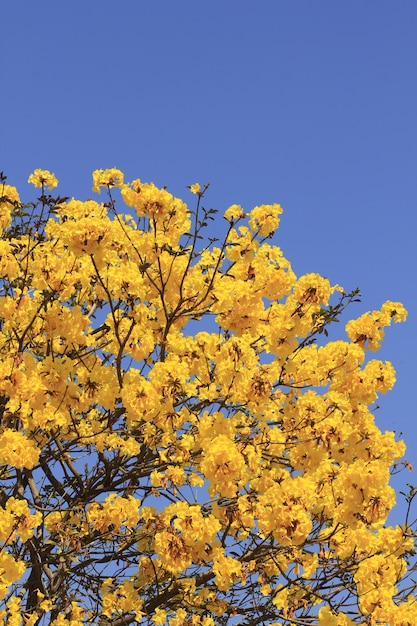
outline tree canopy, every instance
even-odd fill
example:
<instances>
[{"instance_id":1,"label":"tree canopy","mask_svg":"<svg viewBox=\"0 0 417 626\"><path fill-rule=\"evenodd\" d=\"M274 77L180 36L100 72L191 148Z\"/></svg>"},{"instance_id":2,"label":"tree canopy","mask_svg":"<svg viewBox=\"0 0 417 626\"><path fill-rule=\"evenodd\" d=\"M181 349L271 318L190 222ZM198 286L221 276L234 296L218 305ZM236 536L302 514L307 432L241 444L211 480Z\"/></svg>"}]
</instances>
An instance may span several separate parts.
<instances>
[{"instance_id":1,"label":"tree canopy","mask_svg":"<svg viewBox=\"0 0 417 626\"><path fill-rule=\"evenodd\" d=\"M40 192L35 202L24 202L2 174L0 182L0 544L0 617L8 626L78 626L83 624L205 626L234 624L348 626L353 624L414 626L417 622L413 554L415 531L408 509L402 525L385 525L397 495L389 483L391 473L404 467L405 444L377 427L372 410L378 396L390 390L396 380L393 365L368 356L379 348L387 325L406 320L404 305L393 301L346 323L346 338L333 338L333 325L360 296L357 289L348 292L314 272L297 278L273 237L282 212L280 204L260 205L247 212L239 205L230 206L223 215L204 207L208 185L191 184L193 209L167 191L138 179L125 184L123 173L115 168L93 172L94 191L105 195L84 201L51 195L58 181L48 170L36 170L28 179Z\"/></svg>"}]
</instances>

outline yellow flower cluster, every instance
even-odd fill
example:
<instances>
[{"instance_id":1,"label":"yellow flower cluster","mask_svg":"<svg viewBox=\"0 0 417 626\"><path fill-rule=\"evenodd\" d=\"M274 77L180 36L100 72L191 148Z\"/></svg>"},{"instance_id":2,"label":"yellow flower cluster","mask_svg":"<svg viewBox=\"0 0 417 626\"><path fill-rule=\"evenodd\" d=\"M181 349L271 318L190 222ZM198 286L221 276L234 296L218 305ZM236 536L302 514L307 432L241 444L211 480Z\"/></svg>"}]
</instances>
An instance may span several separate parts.
<instances>
[{"instance_id":1,"label":"yellow flower cluster","mask_svg":"<svg viewBox=\"0 0 417 626\"><path fill-rule=\"evenodd\" d=\"M275 204L271 205L263 205L255 207L249 214L249 224L253 232L257 232L262 237L270 237L278 227L279 223L279 215L281 215L283 211L279 204Z\"/></svg>"},{"instance_id":2,"label":"yellow flower cluster","mask_svg":"<svg viewBox=\"0 0 417 626\"><path fill-rule=\"evenodd\" d=\"M190 506L184 502L177 502L167 507L159 517L158 520L162 527L155 535L154 547L162 564L169 573L178 574L185 570L191 563L206 560L210 546L216 544L216 536L221 528L221 522L212 515L203 515L200 505Z\"/></svg>"},{"instance_id":3,"label":"yellow flower cluster","mask_svg":"<svg viewBox=\"0 0 417 626\"><path fill-rule=\"evenodd\" d=\"M35 169L33 173L28 177L28 182L39 188L47 187L51 190L58 186L58 181L54 174L46 170L39 169Z\"/></svg>"},{"instance_id":4,"label":"yellow flower cluster","mask_svg":"<svg viewBox=\"0 0 417 626\"><path fill-rule=\"evenodd\" d=\"M26 568L23 562L14 558L9 554L4 551L0 553L0 601L9 593L9 587L21 578L25 572Z\"/></svg>"},{"instance_id":5,"label":"yellow flower cluster","mask_svg":"<svg viewBox=\"0 0 417 626\"><path fill-rule=\"evenodd\" d=\"M373 351L378 350L384 335L384 328L390 325L393 319L395 322L406 321L407 313L402 303L386 301L380 311L375 311L366 313L356 320L349 321L346 326L346 331L350 340L354 343L358 343L363 347Z\"/></svg>"},{"instance_id":6,"label":"yellow flower cluster","mask_svg":"<svg viewBox=\"0 0 417 626\"><path fill-rule=\"evenodd\" d=\"M200 467L201 471L210 483L209 490L211 494L220 493L222 497L234 496L239 488L243 487L245 483L245 478L246 464L243 456L238 450L233 440L225 435L218 435L206 443L203 460Z\"/></svg>"},{"instance_id":7,"label":"yellow flower cluster","mask_svg":"<svg viewBox=\"0 0 417 626\"><path fill-rule=\"evenodd\" d=\"M12 497L7 500L5 509L0 509L0 541L4 543L14 541L18 534L20 541L24 542L33 537L34 529L38 527L42 521L42 515L39 511L32 515L30 509L26 500L19 500Z\"/></svg>"},{"instance_id":8,"label":"yellow flower cluster","mask_svg":"<svg viewBox=\"0 0 417 626\"><path fill-rule=\"evenodd\" d=\"M20 198L17 189L14 187L6 184L0 185L0 233L7 229L10 225L12 220L12 213L13 207L18 206L20 202ZM3 258L3 250L0 256ZM7 242L1 242L3 245Z\"/></svg>"},{"instance_id":9,"label":"yellow flower cluster","mask_svg":"<svg viewBox=\"0 0 417 626\"><path fill-rule=\"evenodd\" d=\"M118 533L121 527L131 528L135 527L139 519L139 509L140 503L132 496L125 498L121 497L116 494L110 494L102 505L95 502L91 504L87 512L87 521L94 529L106 534L110 527L113 531Z\"/></svg>"},{"instance_id":10,"label":"yellow flower cluster","mask_svg":"<svg viewBox=\"0 0 417 626\"><path fill-rule=\"evenodd\" d=\"M21 432L17 432L10 428L6 428L0 435L0 463L6 465L10 465L14 467L31 469L38 463L40 451L33 440L29 439Z\"/></svg>"},{"instance_id":11,"label":"yellow flower cluster","mask_svg":"<svg viewBox=\"0 0 417 626\"><path fill-rule=\"evenodd\" d=\"M112 169L100 170L95 170L93 173L93 191L100 193L100 187L119 187L123 185L124 175L121 171L116 168L110 168Z\"/></svg>"},{"instance_id":12,"label":"yellow flower cluster","mask_svg":"<svg viewBox=\"0 0 417 626\"><path fill-rule=\"evenodd\" d=\"M101 587L101 592L103 597L102 606L102 615L110 619L122 615L133 612L138 623L143 615L142 610L143 603L135 587L131 581L125 581L119 586L115 586L112 578L107 578Z\"/></svg>"}]
</instances>

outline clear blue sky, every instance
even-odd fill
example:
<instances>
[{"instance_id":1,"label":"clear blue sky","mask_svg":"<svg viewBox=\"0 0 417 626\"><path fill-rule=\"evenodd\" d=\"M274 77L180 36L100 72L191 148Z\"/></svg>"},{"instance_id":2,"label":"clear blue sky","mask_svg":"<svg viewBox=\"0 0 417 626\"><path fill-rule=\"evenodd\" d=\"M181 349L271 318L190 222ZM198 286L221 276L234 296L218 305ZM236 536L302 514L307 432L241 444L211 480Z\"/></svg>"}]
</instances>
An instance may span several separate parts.
<instances>
[{"instance_id":1,"label":"clear blue sky","mask_svg":"<svg viewBox=\"0 0 417 626\"><path fill-rule=\"evenodd\" d=\"M69 2L20 0L2 5L0 167L29 200L33 189L25 181L36 166L52 170L60 180L59 194L91 198L91 171L117 165L129 179L138 178L167 186L176 195L187 197L186 184L211 181L207 203L221 211L234 202L249 209L259 203L280 202L285 211L277 239L298 275L315 270L349 290L359 285L364 299L352 312L353 317L381 305L386 299L403 301L409 311L409 322L389 329L380 357L394 362L399 379L394 391L382 398L376 416L381 429L402 431L409 448L407 456L417 467L416 353L417 191L417 1L353 0L285 0L143 1L73 0ZM417 482L416 473L402 479Z\"/></svg>"}]
</instances>

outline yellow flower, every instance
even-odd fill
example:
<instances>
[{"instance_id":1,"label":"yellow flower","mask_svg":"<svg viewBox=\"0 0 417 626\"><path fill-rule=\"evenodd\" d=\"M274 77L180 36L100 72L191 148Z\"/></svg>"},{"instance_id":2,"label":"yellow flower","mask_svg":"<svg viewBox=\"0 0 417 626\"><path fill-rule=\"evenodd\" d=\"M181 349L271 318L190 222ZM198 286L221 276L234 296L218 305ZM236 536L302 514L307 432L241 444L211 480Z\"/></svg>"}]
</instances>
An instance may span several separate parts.
<instances>
[{"instance_id":1,"label":"yellow flower","mask_svg":"<svg viewBox=\"0 0 417 626\"><path fill-rule=\"evenodd\" d=\"M65 515L64 511L55 511L46 515L44 520L44 524L47 531L51 533L54 532L58 532L62 526Z\"/></svg>"},{"instance_id":2,"label":"yellow flower","mask_svg":"<svg viewBox=\"0 0 417 626\"><path fill-rule=\"evenodd\" d=\"M102 169L93 171L93 185L92 190L95 192L100 193L100 187L122 187L124 179L124 175L119 169L115 168L111 168L104 170Z\"/></svg>"},{"instance_id":3,"label":"yellow flower","mask_svg":"<svg viewBox=\"0 0 417 626\"><path fill-rule=\"evenodd\" d=\"M224 217L227 221L231 221L245 216L245 214L241 206L236 204L229 206L229 208L224 212Z\"/></svg>"},{"instance_id":4,"label":"yellow flower","mask_svg":"<svg viewBox=\"0 0 417 626\"><path fill-rule=\"evenodd\" d=\"M367 349L374 351L378 350L384 335L384 327L389 326L393 320L397 322L405 321L407 315L407 311L401 303L387 301L381 308L381 310L377 311L368 312L354 320L350 320L346 325L346 331L352 343L356 343Z\"/></svg>"},{"instance_id":5,"label":"yellow flower","mask_svg":"<svg viewBox=\"0 0 417 626\"><path fill-rule=\"evenodd\" d=\"M199 183L195 183L189 187L190 191L194 194L199 194L201 191L201 186Z\"/></svg>"},{"instance_id":6,"label":"yellow flower","mask_svg":"<svg viewBox=\"0 0 417 626\"><path fill-rule=\"evenodd\" d=\"M17 561L10 555L3 551L0 554L0 600L2 600L8 592L8 587L13 583L19 580L23 575L26 569L24 563L21 561Z\"/></svg>"},{"instance_id":7,"label":"yellow flower","mask_svg":"<svg viewBox=\"0 0 417 626\"><path fill-rule=\"evenodd\" d=\"M23 433L6 428L0 436L0 463L12 465L11 467L33 469L39 459L40 451L37 449L34 441L26 438Z\"/></svg>"},{"instance_id":8,"label":"yellow flower","mask_svg":"<svg viewBox=\"0 0 417 626\"><path fill-rule=\"evenodd\" d=\"M319 626L336 626L337 622L336 616L333 614L328 606L325 606L320 609L319 614L319 623L318 621Z\"/></svg>"},{"instance_id":9,"label":"yellow flower","mask_svg":"<svg viewBox=\"0 0 417 626\"><path fill-rule=\"evenodd\" d=\"M235 495L240 484L242 484L245 477L246 468L245 461L242 454L238 450L234 442L225 435L219 435L211 441L209 440L205 442L205 447L201 464L201 471L205 476L212 483L209 488L209 492L218 492L225 497L231 497Z\"/></svg>"},{"instance_id":10,"label":"yellow flower","mask_svg":"<svg viewBox=\"0 0 417 626\"><path fill-rule=\"evenodd\" d=\"M190 475L189 482L191 486L202 487L204 484L204 478L199 475L195 473L194 473Z\"/></svg>"},{"instance_id":11,"label":"yellow flower","mask_svg":"<svg viewBox=\"0 0 417 626\"><path fill-rule=\"evenodd\" d=\"M407 317L407 311L401 302L396 302L386 301L381 308L381 312L388 315L390 319L394 319L394 323L405 321Z\"/></svg>"},{"instance_id":12,"label":"yellow flower","mask_svg":"<svg viewBox=\"0 0 417 626\"><path fill-rule=\"evenodd\" d=\"M9 185L4 184L0 186L0 229L6 229L10 226L12 218L11 214L13 207L20 203L20 198L16 188Z\"/></svg>"},{"instance_id":13,"label":"yellow flower","mask_svg":"<svg viewBox=\"0 0 417 626\"><path fill-rule=\"evenodd\" d=\"M314 304L318 305L323 304L327 305L330 296L331 290L329 281L317 274L311 273L303 276L298 280L294 287L294 296L297 301L302 304Z\"/></svg>"},{"instance_id":14,"label":"yellow flower","mask_svg":"<svg viewBox=\"0 0 417 626\"><path fill-rule=\"evenodd\" d=\"M304 554L302 558L303 572L302 577L307 579L311 579L318 567L318 556L317 552L312 554Z\"/></svg>"},{"instance_id":15,"label":"yellow flower","mask_svg":"<svg viewBox=\"0 0 417 626\"><path fill-rule=\"evenodd\" d=\"M261 237L267 237L272 235L278 227L279 223L279 215L281 215L283 211L282 207L278 204L273 204L271 205L264 205L256 206L250 213L249 225L253 232L258 232Z\"/></svg>"},{"instance_id":16,"label":"yellow flower","mask_svg":"<svg viewBox=\"0 0 417 626\"><path fill-rule=\"evenodd\" d=\"M52 609L53 605L53 603L51 600L47 599L40 601L39 608L44 612L48 612Z\"/></svg>"},{"instance_id":17,"label":"yellow flower","mask_svg":"<svg viewBox=\"0 0 417 626\"><path fill-rule=\"evenodd\" d=\"M39 169L35 169L33 173L28 177L28 182L33 184L36 188L37 187L41 188L45 186L51 190L58 185L58 181L54 174L46 170Z\"/></svg>"},{"instance_id":18,"label":"yellow flower","mask_svg":"<svg viewBox=\"0 0 417 626\"><path fill-rule=\"evenodd\" d=\"M168 572L175 574L185 571L192 564L192 556L188 547L186 546L181 534L173 529L169 528L169 530L156 533L154 541L155 550L161 560L162 564Z\"/></svg>"},{"instance_id":19,"label":"yellow flower","mask_svg":"<svg viewBox=\"0 0 417 626\"><path fill-rule=\"evenodd\" d=\"M156 607L154 615L152 617L153 624L156 626L162 626L165 624L166 618L167 615L165 610Z\"/></svg>"},{"instance_id":20,"label":"yellow flower","mask_svg":"<svg viewBox=\"0 0 417 626\"><path fill-rule=\"evenodd\" d=\"M132 528L138 523L139 517L139 510L140 502L132 496L122 497L115 494L109 494L102 505L97 502L93 502L87 510L87 520L95 529L103 533L107 532L111 528L120 533L121 527Z\"/></svg>"},{"instance_id":21,"label":"yellow flower","mask_svg":"<svg viewBox=\"0 0 417 626\"><path fill-rule=\"evenodd\" d=\"M216 576L216 585L219 590L226 591L234 584L236 580L240 578L242 574L243 566L237 559L224 555L220 549L216 549L214 552L213 565L213 572Z\"/></svg>"},{"instance_id":22,"label":"yellow flower","mask_svg":"<svg viewBox=\"0 0 417 626\"><path fill-rule=\"evenodd\" d=\"M17 533L21 541L24 542L33 537L34 529L40 525L42 521L42 515L39 511L31 515L27 501L23 499L17 499L11 496L7 501L5 510L0 509L0 537L2 541L14 540Z\"/></svg>"}]
</instances>

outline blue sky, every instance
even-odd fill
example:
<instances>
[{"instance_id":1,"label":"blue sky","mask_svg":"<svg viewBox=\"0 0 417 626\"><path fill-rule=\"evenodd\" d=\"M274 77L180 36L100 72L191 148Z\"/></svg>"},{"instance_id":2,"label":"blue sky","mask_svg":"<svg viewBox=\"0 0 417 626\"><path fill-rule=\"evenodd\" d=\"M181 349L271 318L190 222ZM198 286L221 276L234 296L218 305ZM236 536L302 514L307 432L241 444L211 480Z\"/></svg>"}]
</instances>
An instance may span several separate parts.
<instances>
[{"instance_id":1,"label":"blue sky","mask_svg":"<svg viewBox=\"0 0 417 626\"><path fill-rule=\"evenodd\" d=\"M386 299L403 301L409 311L409 322L389 329L379 357L394 362L399 380L393 392L382 398L376 415L380 428L403 432L408 448L407 458L417 466L415 389L416 385L417 161L417 3L413 0L352 0L345 2L300 0L142 1L75 0L68 2L22 0L2 4L2 60L0 167L8 176L8 183L18 185L24 200L34 197L26 177L37 167L52 170L60 180L59 194L84 198L91 197L91 171L114 166L124 170L127 180L137 178L168 186L171 192L193 202L185 187L197 181L211 184L206 204L222 211L234 202L248 209L260 203L279 202L285 210L276 240L292 263L295 273L318 272L349 290L360 286L363 301L351 309L351 317L379 307ZM415 475L404 476L400 482L417 482Z\"/></svg>"}]
</instances>

